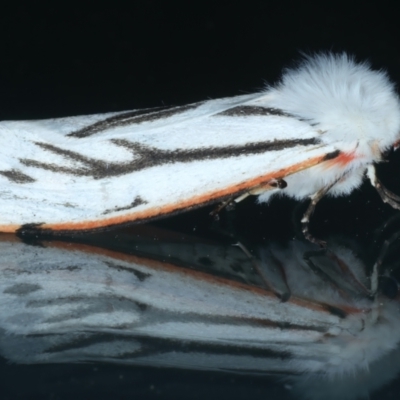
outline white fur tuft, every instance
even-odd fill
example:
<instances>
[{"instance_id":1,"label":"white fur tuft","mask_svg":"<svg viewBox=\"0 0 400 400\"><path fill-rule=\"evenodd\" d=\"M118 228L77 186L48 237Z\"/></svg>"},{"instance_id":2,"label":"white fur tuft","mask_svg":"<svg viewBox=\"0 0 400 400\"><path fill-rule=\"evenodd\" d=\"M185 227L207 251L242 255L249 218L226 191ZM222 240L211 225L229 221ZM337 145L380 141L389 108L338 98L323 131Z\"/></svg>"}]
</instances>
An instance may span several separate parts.
<instances>
[{"instance_id":1,"label":"white fur tuft","mask_svg":"<svg viewBox=\"0 0 400 400\"><path fill-rule=\"evenodd\" d=\"M367 63L356 63L352 57L345 54L320 54L312 57L307 57L297 68L286 70L279 85L268 92L272 95L271 105L310 122L323 132L322 139L327 143L363 141L367 142L376 141L380 150L385 150L399 138L400 130L400 103L393 84L384 71L373 71Z\"/></svg>"}]
</instances>

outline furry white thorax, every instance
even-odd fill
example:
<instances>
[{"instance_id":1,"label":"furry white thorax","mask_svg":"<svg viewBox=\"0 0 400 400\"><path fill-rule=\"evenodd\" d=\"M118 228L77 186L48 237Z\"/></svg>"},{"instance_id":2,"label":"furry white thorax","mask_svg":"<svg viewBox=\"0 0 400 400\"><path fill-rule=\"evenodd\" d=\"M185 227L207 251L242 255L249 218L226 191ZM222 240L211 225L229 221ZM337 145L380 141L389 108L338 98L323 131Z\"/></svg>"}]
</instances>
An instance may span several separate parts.
<instances>
[{"instance_id":1,"label":"furry white thorax","mask_svg":"<svg viewBox=\"0 0 400 400\"><path fill-rule=\"evenodd\" d=\"M371 70L367 63L357 63L346 54L337 55L331 54L322 54L314 57L308 57L297 69L287 70L278 86L268 90L272 97L270 104L275 107L281 109L308 121L324 132L322 139L327 143L344 142L348 143L377 141L381 151L387 149L399 138L400 130L400 102L393 85L385 72Z\"/></svg>"},{"instance_id":2,"label":"furry white thorax","mask_svg":"<svg viewBox=\"0 0 400 400\"><path fill-rule=\"evenodd\" d=\"M329 194L334 196L347 194L360 185L367 165L380 161L382 152L393 146L396 141L400 139L400 102L394 86L385 72L372 70L367 63L356 63L353 58L345 54L322 54L307 58L295 69L288 69L277 86L269 88L265 98L269 107L280 109L313 125L321 134L320 138L323 143L334 146L342 152L355 154L355 159L344 167L331 165L328 169L322 164L287 178L288 186L280 193L300 199L311 195L320 189L346 174L345 178L331 189ZM277 191L271 191L260 196L260 202L266 201Z\"/></svg>"}]
</instances>

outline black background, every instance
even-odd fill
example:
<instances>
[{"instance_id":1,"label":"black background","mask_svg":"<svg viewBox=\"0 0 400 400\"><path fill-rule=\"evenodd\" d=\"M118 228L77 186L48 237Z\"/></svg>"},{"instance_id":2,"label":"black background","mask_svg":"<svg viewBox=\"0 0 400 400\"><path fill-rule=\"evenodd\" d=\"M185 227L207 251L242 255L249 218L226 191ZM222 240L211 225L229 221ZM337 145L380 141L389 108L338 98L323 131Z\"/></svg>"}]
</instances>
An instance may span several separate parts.
<instances>
[{"instance_id":1,"label":"black background","mask_svg":"<svg viewBox=\"0 0 400 400\"><path fill-rule=\"evenodd\" d=\"M206 99L254 92L279 79L283 67L292 65L302 52L310 53L321 51L349 52L361 60L368 60L374 68L385 68L396 83L400 85L400 42L398 14L395 2L322 2L305 5L300 2L243 1L185 2L148 0L101 4L97 2L57 2L41 5L36 2L8 4L0 9L0 119L34 119L124 110L164 105L177 105ZM275 398L283 389L262 379L209 374L102 366L96 372L93 366L45 366L33 367L7 366L1 366L0 386L5 398L109 398L113 392L115 398L205 398ZM320 237L341 234L358 239L364 244L372 243L379 227L396 213L384 204L369 185L365 184L349 197L338 199L324 199L318 207L311 224L312 233ZM294 236L293 219L298 219L305 206L286 199L276 199L266 206L256 206L253 200L247 200L239 205L232 216L222 215L222 226L233 219L236 231L256 241L275 239L289 239ZM201 210L158 223L164 226L184 231L206 232L211 224L207 210ZM400 154L391 154L388 162L379 169L382 180L393 191L400 193ZM397 391L392 388L384 392L386 398L394 398Z\"/></svg>"}]
</instances>

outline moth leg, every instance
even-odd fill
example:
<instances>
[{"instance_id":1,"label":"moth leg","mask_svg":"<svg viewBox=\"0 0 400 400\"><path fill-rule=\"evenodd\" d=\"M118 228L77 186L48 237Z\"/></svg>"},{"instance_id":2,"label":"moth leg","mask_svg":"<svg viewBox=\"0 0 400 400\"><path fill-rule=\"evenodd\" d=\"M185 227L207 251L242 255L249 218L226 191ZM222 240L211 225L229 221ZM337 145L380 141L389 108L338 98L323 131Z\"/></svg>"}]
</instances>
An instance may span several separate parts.
<instances>
[{"instance_id":1,"label":"moth leg","mask_svg":"<svg viewBox=\"0 0 400 400\"><path fill-rule=\"evenodd\" d=\"M217 221L219 218L218 213L219 215L220 211L227 207L231 204L233 203L234 199L235 198L231 197L230 198L224 201L219 204L210 212L210 216L214 217Z\"/></svg>"},{"instance_id":2,"label":"moth leg","mask_svg":"<svg viewBox=\"0 0 400 400\"><path fill-rule=\"evenodd\" d=\"M280 179L274 179L265 184L260 185L252 188L240 196L234 199L235 203L238 203L246 198L251 195L258 195L263 193L266 191L274 189L283 189L287 186L287 182L283 179L278 178Z\"/></svg>"},{"instance_id":3,"label":"moth leg","mask_svg":"<svg viewBox=\"0 0 400 400\"><path fill-rule=\"evenodd\" d=\"M400 209L400 196L397 195L390 191L385 187L382 184L376 175L376 170L374 165L369 165L367 169L367 175L373 187L375 187L383 202L387 203L396 209Z\"/></svg>"},{"instance_id":4,"label":"moth leg","mask_svg":"<svg viewBox=\"0 0 400 400\"><path fill-rule=\"evenodd\" d=\"M210 213L211 216L216 217L221 210L225 208L240 202L252 195L258 195L266 191L271 190L277 188L282 189L286 187L287 183L282 179L274 179L265 184L254 187L235 198L231 197L226 200L222 202L212 211Z\"/></svg>"},{"instance_id":5,"label":"moth leg","mask_svg":"<svg viewBox=\"0 0 400 400\"><path fill-rule=\"evenodd\" d=\"M326 247L326 242L323 241L316 238L310 234L309 229L310 216L314 211L317 204L329 191L342 177L333 182L333 183L321 189L311 196L310 195L311 201L301 221L302 225L302 231L305 238L309 241L322 247Z\"/></svg>"}]
</instances>

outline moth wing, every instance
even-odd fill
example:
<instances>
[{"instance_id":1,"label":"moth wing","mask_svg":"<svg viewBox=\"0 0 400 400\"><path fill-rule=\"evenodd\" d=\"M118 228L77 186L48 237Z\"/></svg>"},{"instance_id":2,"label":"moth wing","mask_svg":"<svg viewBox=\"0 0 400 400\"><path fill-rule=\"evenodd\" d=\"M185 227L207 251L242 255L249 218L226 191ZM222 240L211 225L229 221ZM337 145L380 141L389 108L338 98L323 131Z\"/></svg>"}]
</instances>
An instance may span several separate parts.
<instances>
[{"instance_id":1,"label":"moth wing","mask_svg":"<svg viewBox=\"0 0 400 400\"><path fill-rule=\"evenodd\" d=\"M258 94L209 101L181 107L164 108L35 121L6 121L0 123L0 136L3 144L0 164L1 202L0 231L13 232L27 224L54 230L87 230L134 221L142 221L166 215L242 194L261 187L267 190L270 182L321 163L335 149L320 142L321 133L307 123L277 110L266 108L266 96ZM261 98L264 106L258 106Z\"/></svg>"}]
</instances>

